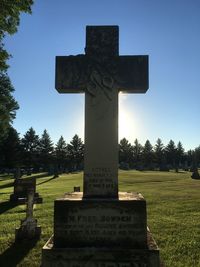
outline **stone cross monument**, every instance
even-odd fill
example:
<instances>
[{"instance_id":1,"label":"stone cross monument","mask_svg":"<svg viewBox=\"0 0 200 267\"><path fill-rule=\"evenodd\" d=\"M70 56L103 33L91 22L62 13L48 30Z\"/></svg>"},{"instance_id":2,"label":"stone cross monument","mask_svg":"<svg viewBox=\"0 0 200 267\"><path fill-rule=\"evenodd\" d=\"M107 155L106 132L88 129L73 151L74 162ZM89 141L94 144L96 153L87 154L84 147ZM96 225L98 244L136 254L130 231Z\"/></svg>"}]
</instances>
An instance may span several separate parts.
<instances>
[{"instance_id":1,"label":"stone cross monument","mask_svg":"<svg viewBox=\"0 0 200 267\"><path fill-rule=\"evenodd\" d=\"M85 55L69 56L62 56L56 57L56 89L61 93L74 93L85 92L85 133L84 182L83 192L66 193L64 198L55 200L54 211L54 235L42 249L42 267L58 266L75 267L132 267L159 267L159 252L155 242L147 229L146 202L140 193L118 192L118 95L119 91L130 93L145 93L148 88L148 56L119 56L118 48L119 32L118 26L86 26L86 42Z\"/></svg>"},{"instance_id":2,"label":"stone cross monument","mask_svg":"<svg viewBox=\"0 0 200 267\"><path fill-rule=\"evenodd\" d=\"M96 196L95 197L118 198L118 94L120 90L127 93L145 93L148 88L148 56L119 56L119 30L118 26L87 26L86 31L86 42L85 55L71 56L60 56L56 57L56 89L61 93L76 93L85 92L85 146L84 169L84 185L83 194L84 198Z\"/></svg>"}]
</instances>

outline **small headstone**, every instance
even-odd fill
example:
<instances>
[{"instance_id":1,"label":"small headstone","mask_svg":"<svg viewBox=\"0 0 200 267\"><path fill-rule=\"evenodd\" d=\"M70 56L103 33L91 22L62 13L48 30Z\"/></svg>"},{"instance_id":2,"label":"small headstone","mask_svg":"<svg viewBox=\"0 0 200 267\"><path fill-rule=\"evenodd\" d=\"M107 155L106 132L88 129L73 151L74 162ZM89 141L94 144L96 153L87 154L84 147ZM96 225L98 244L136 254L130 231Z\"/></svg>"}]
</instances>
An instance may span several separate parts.
<instances>
[{"instance_id":1,"label":"small headstone","mask_svg":"<svg viewBox=\"0 0 200 267\"><path fill-rule=\"evenodd\" d=\"M27 169L27 176L31 176L32 174L32 169L28 168L30 169Z\"/></svg>"},{"instance_id":2,"label":"small headstone","mask_svg":"<svg viewBox=\"0 0 200 267\"><path fill-rule=\"evenodd\" d=\"M190 172L195 172L197 169L197 164L194 162L193 162L189 169Z\"/></svg>"},{"instance_id":3,"label":"small headstone","mask_svg":"<svg viewBox=\"0 0 200 267\"><path fill-rule=\"evenodd\" d=\"M22 204L26 203L27 199L28 190L33 190L34 192L34 203L42 203L43 200L42 199L36 191L36 178L32 177L33 178L25 178L15 179L14 184L14 193L10 195L10 201L17 202L18 204Z\"/></svg>"},{"instance_id":4,"label":"small headstone","mask_svg":"<svg viewBox=\"0 0 200 267\"><path fill-rule=\"evenodd\" d=\"M200 176L197 168L195 169L194 170L191 176L192 179L200 179Z\"/></svg>"},{"instance_id":5,"label":"small headstone","mask_svg":"<svg viewBox=\"0 0 200 267\"><path fill-rule=\"evenodd\" d=\"M80 186L75 186L74 188L74 192L80 192Z\"/></svg>"},{"instance_id":6,"label":"small headstone","mask_svg":"<svg viewBox=\"0 0 200 267\"><path fill-rule=\"evenodd\" d=\"M21 175L21 170L18 166L15 170L14 176L14 180L15 178L16 180L21 178L22 174Z\"/></svg>"},{"instance_id":7,"label":"small headstone","mask_svg":"<svg viewBox=\"0 0 200 267\"><path fill-rule=\"evenodd\" d=\"M21 240L39 239L41 232L41 227L39 226L37 226L37 221L34 217L33 219L33 214L34 196L34 192L33 188L29 188L27 194L28 192L27 202L26 217L25 219L21 221L21 225L20 228L17 228L15 234L15 239L16 241Z\"/></svg>"}]
</instances>

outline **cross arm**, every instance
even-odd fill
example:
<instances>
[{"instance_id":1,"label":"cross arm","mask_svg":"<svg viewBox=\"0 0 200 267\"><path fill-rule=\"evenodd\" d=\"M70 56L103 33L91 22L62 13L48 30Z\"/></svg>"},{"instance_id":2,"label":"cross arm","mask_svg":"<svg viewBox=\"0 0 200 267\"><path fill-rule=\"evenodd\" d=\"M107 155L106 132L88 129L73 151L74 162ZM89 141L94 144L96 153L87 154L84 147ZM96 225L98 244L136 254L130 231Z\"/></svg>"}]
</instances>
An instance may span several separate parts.
<instances>
[{"instance_id":1,"label":"cross arm","mask_svg":"<svg viewBox=\"0 0 200 267\"><path fill-rule=\"evenodd\" d=\"M92 74L97 73L100 78L101 75L100 82L101 84L104 78L110 76L114 83L116 88L120 91L131 93L145 93L148 88L148 56L123 56L111 57L104 65L104 62L96 62L89 57L82 55L76 56L56 56L56 82L55 87L59 93L81 93L85 92L89 82L92 78Z\"/></svg>"},{"instance_id":2,"label":"cross arm","mask_svg":"<svg viewBox=\"0 0 200 267\"><path fill-rule=\"evenodd\" d=\"M118 90L121 91L128 93L145 93L148 89L149 85L148 72L148 56L144 55L146 56L119 56L117 62L117 76L116 74L117 86Z\"/></svg>"},{"instance_id":3,"label":"cross arm","mask_svg":"<svg viewBox=\"0 0 200 267\"><path fill-rule=\"evenodd\" d=\"M60 93L81 93L85 92L85 88L87 80L86 70L87 68L86 57L83 55L78 55L76 56L57 56L56 59L56 73L55 86L56 90Z\"/></svg>"}]
</instances>

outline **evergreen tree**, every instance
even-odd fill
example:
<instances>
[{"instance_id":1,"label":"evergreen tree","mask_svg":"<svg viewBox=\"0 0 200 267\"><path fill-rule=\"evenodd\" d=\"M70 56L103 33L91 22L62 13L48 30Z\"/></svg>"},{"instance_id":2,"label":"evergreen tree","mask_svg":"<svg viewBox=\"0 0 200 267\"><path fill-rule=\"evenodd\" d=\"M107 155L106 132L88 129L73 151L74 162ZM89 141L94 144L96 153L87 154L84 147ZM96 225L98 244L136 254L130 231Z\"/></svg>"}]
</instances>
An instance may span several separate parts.
<instances>
[{"instance_id":1,"label":"evergreen tree","mask_svg":"<svg viewBox=\"0 0 200 267\"><path fill-rule=\"evenodd\" d=\"M51 140L50 136L47 131L46 129L45 129L40 139L39 143L40 161L45 171L49 171L50 168L52 168L52 166L54 163L54 159L53 150L54 152L53 142Z\"/></svg>"},{"instance_id":2,"label":"evergreen tree","mask_svg":"<svg viewBox=\"0 0 200 267\"><path fill-rule=\"evenodd\" d=\"M179 141L177 145L176 154L176 164L177 168L181 168L183 167L184 153L184 149L182 143Z\"/></svg>"},{"instance_id":3,"label":"evergreen tree","mask_svg":"<svg viewBox=\"0 0 200 267\"><path fill-rule=\"evenodd\" d=\"M197 162L197 166L199 166L200 162L200 147L199 145L196 149L195 147L196 158Z\"/></svg>"},{"instance_id":4,"label":"evergreen tree","mask_svg":"<svg viewBox=\"0 0 200 267\"><path fill-rule=\"evenodd\" d=\"M30 168L31 167L32 167L36 168L38 164L39 148L39 136L37 135L36 134L35 130L31 127L25 134L23 138L22 137L21 142L23 150L23 161L26 166Z\"/></svg>"},{"instance_id":5,"label":"evergreen tree","mask_svg":"<svg viewBox=\"0 0 200 267\"><path fill-rule=\"evenodd\" d=\"M164 146L161 139L159 138L158 138L155 145L154 149L155 161L160 170L166 169L165 163L166 165L166 163L164 155Z\"/></svg>"},{"instance_id":6,"label":"evergreen tree","mask_svg":"<svg viewBox=\"0 0 200 267\"><path fill-rule=\"evenodd\" d=\"M123 169L130 169L128 168L132 167L133 157L133 150L132 146L128 141L126 138L124 138L120 141L119 148L119 159L120 167Z\"/></svg>"},{"instance_id":7,"label":"evergreen tree","mask_svg":"<svg viewBox=\"0 0 200 267\"><path fill-rule=\"evenodd\" d=\"M154 156L153 151L153 147L148 139L145 143L144 148L143 146L142 156L145 168L150 169L154 168L153 167Z\"/></svg>"},{"instance_id":8,"label":"evergreen tree","mask_svg":"<svg viewBox=\"0 0 200 267\"><path fill-rule=\"evenodd\" d=\"M67 154L69 166L70 171L74 171L83 169L83 165L84 151L84 146L82 141L81 138L78 137L78 135L75 135L72 139L72 141L67 146Z\"/></svg>"},{"instance_id":9,"label":"evergreen tree","mask_svg":"<svg viewBox=\"0 0 200 267\"><path fill-rule=\"evenodd\" d=\"M191 151L191 165L190 170L193 171L197 169L198 169L200 162L200 146L198 146L198 147Z\"/></svg>"},{"instance_id":10,"label":"evergreen tree","mask_svg":"<svg viewBox=\"0 0 200 267\"><path fill-rule=\"evenodd\" d=\"M132 149L133 151L133 165L136 169L140 169L142 164L141 159L142 161L141 157L143 148L141 144L139 143L138 139L135 139L134 144Z\"/></svg>"},{"instance_id":11,"label":"evergreen tree","mask_svg":"<svg viewBox=\"0 0 200 267\"><path fill-rule=\"evenodd\" d=\"M189 150L189 152L188 150L186 154L187 164L190 169L191 169L194 164L193 159L194 161L194 151L193 150Z\"/></svg>"},{"instance_id":12,"label":"evergreen tree","mask_svg":"<svg viewBox=\"0 0 200 267\"><path fill-rule=\"evenodd\" d=\"M62 173L66 168L67 160L67 145L63 137L61 136L56 145L55 150L57 164L58 170L58 172Z\"/></svg>"},{"instance_id":13,"label":"evergreen tree","mask_svg":"<svg viewBox=\"0 0 200 267\"><path fill-rule=\"evenodd\" d=\"M169 164L171 168L175 168L176 170L176 155L177 157L176 152L177 152L175 144L173 140L170 140L168 144L165 149L165 151L167 159L167 163Z\"/></svg>"},{"instance_id":14,"label":"evergreen tree","mask_svg":"<svg viewBox=\"0 0 200 267\"><path fill-rule=\"evenodd\" d=\"M197 159L196 149L194 150L189 150L187 154L188 162L189 160L190 171L193 172L198 168L198 164Z\"/></svg>"}]
</instances>

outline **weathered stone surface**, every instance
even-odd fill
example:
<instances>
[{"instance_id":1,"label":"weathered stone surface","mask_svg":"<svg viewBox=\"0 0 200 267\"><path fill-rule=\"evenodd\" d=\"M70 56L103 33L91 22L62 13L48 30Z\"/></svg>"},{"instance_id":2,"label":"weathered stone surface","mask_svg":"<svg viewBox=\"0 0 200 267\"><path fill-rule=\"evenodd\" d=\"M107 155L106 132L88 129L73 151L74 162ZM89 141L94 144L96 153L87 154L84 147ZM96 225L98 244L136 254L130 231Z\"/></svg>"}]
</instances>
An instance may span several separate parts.
<instances>
[{"instance_id":1,"label":"weathered stone surface","mask_svg":"<svg viewBox=\"0 0 200 267\"><path fill-rule=\"evenodd\" d=\"M24 240L39 239L39 238L41 234L41 227L37 225L37 220L33 218L28 218L30 219L26 219L21 222L21 226L15 230L15 239L16 241L20 240Z\"/></svg>"},{"instance_id":2,"label":"weathered stone surface","mask_svg":"<svg viewBox=\"0 0 200 267\"><path fill-rule=\"evenodd\" d=\"M108 26L87 26L86 29L86 46L85 51L86 55L90 56L95 57L95 56L100 57L100 55L110 57L114 56L118 56L119 52L119 27L115 25L116 26L112 26L110 25Z\"/></svg>"},{"instance_id":3,"label":"weathered stone surface","mask_svg":"<svg viewBox=\"0 0 200 267\"><path fill-rule=\"evenodd\" d=\"M146 222L146 202L140 194L126 193L120 193L119 199L82 199L82 193L67 193L64 198L56 200L54 208L54 243L55 247L88 247L93 246L100 247L104 246L109 247L121 247L142 248L146 248L147 241Z\"/></svg>"},{"instance_id":4,"label":"weathered stone surface","mask_svg":"<svg viewBox=\"0 0 200 267\"><path fill-rule=\"evenodd\" d=\"M118 131L116 130L118 127L118 104L118 92L113 90L111 100L105 97L102 91L99 91L98 96L98 100L93 98L90 94L85 94L85 115L87 119L85 121L85 147L84 170L84 183L83 185L84 197L113 197L117 198L118 194Z\"/></svg>"},{"instance_id":5,"label":"weathered stone surface","mask_svg":"<svg viewBox=\"0 0 200 267\"><path fill-rule=\"evenodd\" d=\"M159 251L157 246L154 240L148 231L148 239L147 248L145 249L118 248L105 248L107 247L99 248L95 247L75 248L55 248L53 244L53 237L48 241L43 248L42 253L42 267L58 266L67 267L134 267L160 267L159 255Z\"/></svg>"},{"instance_id":6,"label":"weathered stone surface","mask_svg":"<svg viewBox=\"0 0 200 267\"><path fill-rule=\"evenodd\" d=\"M103 69L100 71L104 73L105 69L102 62L97 64L90 58L85 55L78 55L76 56L56 56L56 88L59 93L81 93L88 92L92 95L96 93L96 89L91 87L94 82L95 84L94 80L99 76L98 72L91 72L91 69L96 66L97 69ZM128 93L146 93L148 86L148 56L127 56L112 57L112 63L115 67L115 70L111 74L112 69L109 69L113 66L108 66L109 71L107 77L105 73L101 79L102 85L107 83L114 84L118 91L122 91ZM108 64L107 62L104 63Z\"/></svg>"}]
</instances>

